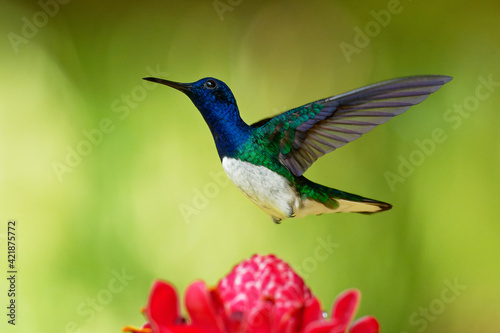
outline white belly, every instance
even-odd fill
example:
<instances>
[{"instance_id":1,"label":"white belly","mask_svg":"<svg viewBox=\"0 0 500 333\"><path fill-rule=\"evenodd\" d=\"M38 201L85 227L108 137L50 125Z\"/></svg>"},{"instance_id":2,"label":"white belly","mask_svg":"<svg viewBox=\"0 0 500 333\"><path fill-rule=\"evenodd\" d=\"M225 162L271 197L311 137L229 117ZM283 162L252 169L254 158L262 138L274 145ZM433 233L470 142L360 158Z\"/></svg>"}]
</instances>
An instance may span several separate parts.
<instances>
[{"instance_id":1,"label":"white belly","mask_svg":"<svg viewBox=\"0 0 500 333\"><path fill-rule=\"evenodd\" d=\"M280 175L263 166L257 166L250 163L232 158L224 157L222 161L223 168L230 179L236 186L243 193L253 202L260 207L263 211L271 216L276 223L283 219L295 216L300 206L301 199L287 179Z\"/></svg>"},{"instance_id":2,"label":"white belly","mask_svg":"<svg viewBox=\"0 0 500 333\"><path fill-rule=\"evenodd\" d=\"M314 200L306 198L302 198L290 184L286 178L267 168L262 166L257 166L247 162L232 158L224 157L222 161L223 168L230 179L236 186L243 193L266 213L272 217L273 221L277 223L286 218L295 217L304 217L310 215L318 215L326 213L343 212L356 212L373 213L383 209L375 202L348 201L350 200L334 198L338 203L337 207L333 209L329 208L323 204Z\"/></svg>"}]
</instances>

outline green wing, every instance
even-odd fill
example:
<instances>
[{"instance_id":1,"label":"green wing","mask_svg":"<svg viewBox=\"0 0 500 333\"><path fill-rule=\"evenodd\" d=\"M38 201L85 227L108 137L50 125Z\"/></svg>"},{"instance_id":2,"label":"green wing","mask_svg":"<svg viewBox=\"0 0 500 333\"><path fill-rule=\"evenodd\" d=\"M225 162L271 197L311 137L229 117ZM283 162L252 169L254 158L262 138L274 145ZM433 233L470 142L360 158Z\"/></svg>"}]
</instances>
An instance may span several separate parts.
<instances>
[{"instance_id":1,"label":"green wing","mask_svg":"<svg viewBox=\"0 0 500 333\"><path fill-rule=\"evenodd\" d=\"M404 112L410 107L419 103L452 79L448 76L418 76L395 79L375 84L336 96L313 102L297 108L287 111L268 120L257 122L256 134L260 142L269 146L276 146L279 150L279 159L294 175L300 176L320 157L358 138L375 127Z\"/></svg>"}]
</instances>

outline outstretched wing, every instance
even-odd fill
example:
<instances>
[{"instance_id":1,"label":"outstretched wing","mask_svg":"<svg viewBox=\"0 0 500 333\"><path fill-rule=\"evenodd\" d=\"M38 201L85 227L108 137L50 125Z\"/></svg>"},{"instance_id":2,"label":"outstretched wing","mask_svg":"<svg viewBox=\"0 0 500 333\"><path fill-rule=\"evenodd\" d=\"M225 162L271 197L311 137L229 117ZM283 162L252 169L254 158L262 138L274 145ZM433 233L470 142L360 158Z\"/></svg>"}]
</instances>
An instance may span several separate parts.
<instances>
[{"instance_id":1,"label":"outstretched wing","mask_svg":"<svg viewBox=\"0 0 500 333\"><path fill-rule=\"evenodd\" d=\"M358 138L375 127L404 112L410 107L419 103L453 78L448 76L430 75L432 76L417 76L395 79L375 84L336 96L313 102L278 115L266 122L266 120L256 123L261 126L255 132L261 142L270 145L276 145L279 149L279 157L282 163L287 166L294 175L300 176L320 157Z\"/></svg>"}]
</instances>

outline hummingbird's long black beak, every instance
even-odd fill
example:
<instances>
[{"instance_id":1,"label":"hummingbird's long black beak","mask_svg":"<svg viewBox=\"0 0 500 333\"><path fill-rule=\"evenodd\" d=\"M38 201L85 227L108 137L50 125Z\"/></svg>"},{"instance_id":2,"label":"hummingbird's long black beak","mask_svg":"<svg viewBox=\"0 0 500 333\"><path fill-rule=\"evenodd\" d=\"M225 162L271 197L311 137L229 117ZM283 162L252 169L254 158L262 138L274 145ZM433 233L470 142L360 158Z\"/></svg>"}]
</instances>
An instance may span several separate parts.
<instances>
[{"instance_id":1,"label":"hummingbird's long black beak","mask_svg":"<svg viewBox=\"0 0 500 333\"><path fill-rule=\"evenodd\" d=\"M147 77L142 79L161 84L166 85L173 88L183 92L188 92L190 89L192 85L191 84L183 83L176 82L158 78L151 77Z\"/></svg>"}]
</instances>

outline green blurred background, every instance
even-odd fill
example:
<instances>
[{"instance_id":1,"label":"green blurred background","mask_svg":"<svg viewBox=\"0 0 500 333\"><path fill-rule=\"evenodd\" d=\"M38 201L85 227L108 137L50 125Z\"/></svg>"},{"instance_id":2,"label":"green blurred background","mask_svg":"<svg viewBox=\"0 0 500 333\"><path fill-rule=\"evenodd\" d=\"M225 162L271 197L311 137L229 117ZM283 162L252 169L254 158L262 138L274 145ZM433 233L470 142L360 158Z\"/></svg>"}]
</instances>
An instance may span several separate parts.
<instances>
[{"instance_id":1,"label":"green blurred background","mask_svg":"<svg viewBox=\"0 0 500 333\"><path fill-rule=\"evenodd\" d=\"M181 293L196 278L213 285L236 263L254 253L275 253L301 272L327 310L342 289L359 288L364 296L357 316L372 314L381 321L383 332L499 332L497 321L500 315L500 216L497 204L499 189L500 54L498 1L367 1L363 2L331 1L70 1L65 4L18 0L2 2L0 25L2 29L0 99L0 213L2 244L1 257L6 259L5 234L9 218L18 220L18 314L16 327L6 324L7 286L2 278L2 326L9 332L119 332L123 325L144 323L138 309L145 304L151 283L157 277L173 282ZM188 83L209 75L223 80L232 88L245 121L252 122L302 104L383 80L415 74L446 74L455 78L421 104L344 148L319 160L306 174L312 181L394 204L393 210L378 215L340 214L287 220L277 226L225 179L208 127L188 98L174 90L140 80L151 75ZM430 143L436 130L442 133L439 142ZM2 271L6 272L7 260L2 258ZM77 158L71 150L83 152Z\"/></svg>"}]
</instances>

